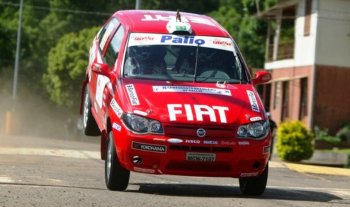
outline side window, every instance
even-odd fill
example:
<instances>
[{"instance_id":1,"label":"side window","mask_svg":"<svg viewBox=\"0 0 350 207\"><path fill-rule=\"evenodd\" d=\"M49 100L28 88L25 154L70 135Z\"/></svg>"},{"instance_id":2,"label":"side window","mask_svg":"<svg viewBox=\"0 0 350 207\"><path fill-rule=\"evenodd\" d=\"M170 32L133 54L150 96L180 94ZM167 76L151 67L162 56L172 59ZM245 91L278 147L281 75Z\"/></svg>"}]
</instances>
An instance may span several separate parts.
<instances>
[{"instance_id":1,"label":"side window","mask_svg":"<svg viewBox=\"0 0 350 207\"><path fill-rule=\"evenodd\" d=\"M100 31L98 35L99 41L99 47L102 52L108 39L111 34L116 27L118 26L119 22L116 18L114 18L110 20L104 28Z\"/></svg>"},{"instance_id":2,"label":"side window","mask_svg":"<svg viewBox=\"0 0 350 207\"><path fill-rule=\"evenodd\" d=\"M107 48L107 50L105 56L105 60L110 67L111 68L112 68L117 58L120 48L124 35L124 30L122 26L120 26L116 32Z\"/></svg>"}]
</instances>

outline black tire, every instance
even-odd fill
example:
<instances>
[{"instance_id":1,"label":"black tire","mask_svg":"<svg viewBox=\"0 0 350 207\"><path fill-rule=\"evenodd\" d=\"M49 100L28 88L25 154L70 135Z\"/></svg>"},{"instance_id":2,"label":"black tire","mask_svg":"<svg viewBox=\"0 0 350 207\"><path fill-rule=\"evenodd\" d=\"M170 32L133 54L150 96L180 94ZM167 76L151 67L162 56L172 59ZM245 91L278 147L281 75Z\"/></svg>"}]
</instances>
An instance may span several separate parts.
<instances>
[{"instance_id":1,"label":"black tire","mask_svg":"<svg viewBox=\"0 0 350 207\"><path fill-rule=\"evenodd\" d=\"M130 176L130 172L120 165L116 152L113 136L112 132L110 132L107 147L107 153L105 163L105 179L106 185L109 190L116 191L123 191L127 188L129 181Z\"/></svg>"},{"instance_id":2,"label":"black tire","mask_svg":"<svg viewBox=\"0 0 350 207\"><path fill-rule=\"evenodd\" d=\"M97 136L101 135L101 133L95 120L91 112L91 101L89 95L89 85L86 85L84 94L83 113L83 124L84 134L88 136Z\"/></svg>"},{"instance_id":3,"label":"black tire","mask_svg":"<svg viewBox=\"0 0 350 207\"><path fill-rule=\"evenodd\" d=\"M267 164L262 174L256 177L248 178L239 178L240 191L245 195L252 196L258 196L264 193L266 187L268 176L268 164Z\"/></svg>"}]
</instances>

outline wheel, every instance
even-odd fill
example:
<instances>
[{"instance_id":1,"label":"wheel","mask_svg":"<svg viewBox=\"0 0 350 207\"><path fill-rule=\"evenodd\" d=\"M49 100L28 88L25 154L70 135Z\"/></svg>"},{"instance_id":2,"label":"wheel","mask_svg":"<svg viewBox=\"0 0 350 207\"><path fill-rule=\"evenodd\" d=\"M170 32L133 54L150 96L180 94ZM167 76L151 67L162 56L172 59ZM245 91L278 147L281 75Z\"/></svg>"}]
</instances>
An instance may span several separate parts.
<instances>
[{"instance_id":1,"label":"wheel","mask_svg":"<svg viewBox=\"0 0 350 207\"><path fill-rule=\"evenodd\" d=\"M90 101L88 85L86 85L84 95L83 117L83 122L84 134L88 136L97 136L101 134L101 133L91 112L91 101Z\"/></svg>"},{"instance_id":2,"label":"wheel","mask_svg":"<svg viewBox=\"0 0 350 207\"><path fill-rule=\"evenodd\" d=\"M116 152L112 131L111 133L110 131L109 136L107 154L105 162L105 179L106 185L109 190L116 191L123 191L127 188L129 181L130 176L130 172L120 165Z\"/></svg>"},{"instance_id":3,"label":"wheel","mask_svg":"<svg viewBox=\"0 0 350 207\"><path fill-rule=\"evenodd\" d=\"M241 192L245 195L253 196L257 196L263 194L266 188L267 181L268 175L268 164L267 164L262 174L256 177L248 178L239 178L239 183Z\"/></svg>"}]
</instances>

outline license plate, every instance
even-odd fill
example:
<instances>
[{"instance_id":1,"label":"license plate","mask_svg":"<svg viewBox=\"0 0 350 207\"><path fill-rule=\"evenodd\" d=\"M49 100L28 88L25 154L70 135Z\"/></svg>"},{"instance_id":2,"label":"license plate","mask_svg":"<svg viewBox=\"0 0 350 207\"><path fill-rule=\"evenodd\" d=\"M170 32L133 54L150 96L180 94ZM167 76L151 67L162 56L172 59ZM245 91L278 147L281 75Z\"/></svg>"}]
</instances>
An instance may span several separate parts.
<instances>
[{"instance_id":1,"label":"license plate","mask_svg":"<svg viewBox=\"0 0 350 207\"><path fill-rule=\"evenodd\" d=\"M216 154L212 153L198 153L188 152L186 155L186 160L190 161L207 162L214 162L216 159Z\"/></svg>"}]
</instances>

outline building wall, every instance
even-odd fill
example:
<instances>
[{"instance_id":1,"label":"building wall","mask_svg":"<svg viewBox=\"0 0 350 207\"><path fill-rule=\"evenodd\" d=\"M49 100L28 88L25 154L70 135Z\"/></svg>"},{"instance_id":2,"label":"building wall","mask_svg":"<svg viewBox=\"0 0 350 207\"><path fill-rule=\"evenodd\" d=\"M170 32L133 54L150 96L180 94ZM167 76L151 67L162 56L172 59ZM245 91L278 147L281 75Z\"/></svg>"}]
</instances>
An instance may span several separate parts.
<instances>
[{"instance_id":1,"label":"building wall","mask_svg":"<svg viewBox=\"0 0 350 207\"><path fill-rule=\"evenodd\" d=\"M295 34L294 38L295 42L294 51L294 58L292 59L281 60L270 62L266 62L264 67L267 69L277 69L291 67L302 67L308 65L312 65L315 63L316 47L317 29L318 17L317 19L318 13L318 0L312 0L310 30L310 34L306 36L304 35L305 11L305 0L300 0L296 6Z\"/></svg>"},{"instance_id":2,"label":"building wall","mask_svg":"<svg viewBox=\"0 0 350 207\"><path fill-rule=\"evenodd\" d=\"M281 121L282 115L282 97L283 95L282 90L282 86L284 81L289 81L289 103L288 101L289 114L288 119L295 120L299 120L300 102L300 79L306 77L308 81L308 111L307 115L301 120L309 127L311 109L312 97L311 89L312 85L312 70L313 66L309 65L310 66L293 67L270 70L269 71L272 75L271 91L270 108L270 112L273 120L275 120L278 125Z\"/></svg>"},{"instance_id":3,"label":"building wall","mask_svg":"<svg viewBox=\"0 0 350 207\"><path fill-rule=\"evenodd\" d=\"M333 133L337 131L342 124L346 123L350 123L350 67L337 67L331 66L317 65L316 68L315 104L314 119L314 126L318 126L321 128L328 128Z\"/></svg>"},{"instance_id":4,"label":"building wall","mask_svg":"<svg viewBox=\"0 0 350 207\"><path fill-rule=\"evenodd\" d=\"M350 0L319 0L319 6L318 10L319 14L318 19L317 44L316 64L321 65L330 65L342 67L350 67L350 57L349 53L350 49Z\"/></svg>"},{"instance_id":5,"label":"building wall","mask_svg":"<svg viewBox=\"0 0 350 207\"><path fill-rule=\"evenodd\" d=\"M318 7L318 0L312 0L311 12L310 29L310 34L305 36L304 34L305 12L305 6L306 0L300 0L297 6L297 16L295 26L295 47L294 54L295 66L300 66L311 65L315 63L316 47L317 30L318 18L317 19L318 13L317 9Z\"/></svg>"}]
</instances>

